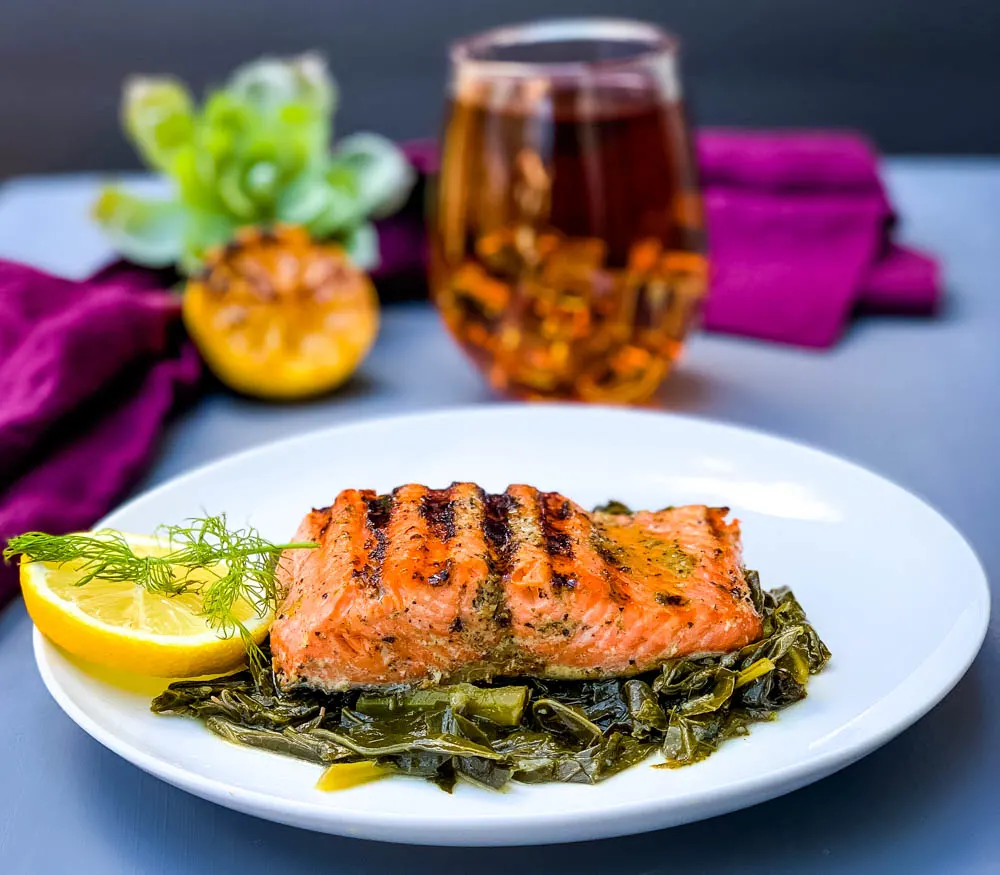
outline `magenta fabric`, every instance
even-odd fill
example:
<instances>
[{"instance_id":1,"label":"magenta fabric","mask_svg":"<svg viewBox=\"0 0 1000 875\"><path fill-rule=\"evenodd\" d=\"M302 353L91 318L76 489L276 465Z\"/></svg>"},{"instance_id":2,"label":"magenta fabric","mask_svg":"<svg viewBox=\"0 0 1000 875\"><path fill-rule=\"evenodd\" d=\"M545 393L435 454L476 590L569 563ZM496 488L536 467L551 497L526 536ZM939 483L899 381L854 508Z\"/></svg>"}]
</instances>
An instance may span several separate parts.
<instances>
[{"instance_id":1,"label":"magenta fabric","mask_svg":"<svg viewBox=\"0 0 1000 875\"><path fill-rule=\"evenodd\" d=\"M942 287L938 262L932 257L919 251L901 246L890 241L880 256L870 266L861 284L860 307L866 311L921 315L934 313L939 306Z\"/></svg>"},{"instance_id":2,"label":"magenta fabric","mask_svg":"<svg viewBox=\"0 0 1000 875\"><path fill-rule=\"evenodd\" d=\"M13 535L32 529L55 533L88 528L123 496L148 465L165 420L199 380L201 368L197 353L178 330L179 303L176 295L163 290L156 273L116 266L84 282L68 281L19 264L0 261L0 496L0 545ZM0 606L17 591L16 567L0 566Z\"/></svg>"},{"instance_id":3,"label":"magenta fabric","mask_svg":"<svg viewBox=\"0 0 1000 875\"><path fill-rule=\"evenodd\" d=\"M712 276L703 325L710 330L811 347L827 347L836 342L856 310L928 314L935 312L941 293L939 270L934 258L893 243L891 235L897 223L879 174L878 156L869 142L859 134L836 132L757 132L708 129L697 135L697 156L705 198ZM420 277L424 269L423 204L415 197L403 212L379 224L383 261L376 277L381 289L397 276ZM407 143L404 148L422 176L436 171L437 152L432 140Z\"/></svg>"},{"instance_id":4,"label":"magenta fabric","mask_svg":"<svg viewBox=\"0 0 1000 875\"><path fill-rule=\"evenodd\" d=\"M932 313L940 296L940 279L936 263L930 257L894 244L890 236L896 221L879 174L878 156L868 141L857 134L830 132L768 133L712 130L701 132L697 142L699 168L704 190L712 269L711 288L703 316L706 329L813 347L828 347L837 341L857 307L887 312Z\"/></svg>"}]
</instances>

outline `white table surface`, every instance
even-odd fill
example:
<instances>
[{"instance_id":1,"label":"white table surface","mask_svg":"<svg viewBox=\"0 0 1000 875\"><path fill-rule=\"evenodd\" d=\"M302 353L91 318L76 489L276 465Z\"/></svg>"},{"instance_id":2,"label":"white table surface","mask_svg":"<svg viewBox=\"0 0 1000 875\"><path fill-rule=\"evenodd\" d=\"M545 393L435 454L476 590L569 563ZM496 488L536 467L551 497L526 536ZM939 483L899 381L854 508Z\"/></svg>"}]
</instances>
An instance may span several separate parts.
<instances>
[{"instance_id":1,"label":"white table surface","mask_svg":"<svg viewBox=\"0 0 1000 875\"><path fill-rule=\"evenodd\" d=\"M749 810L663 832L578 845L490 850L412 848L311 834L221 809L154 780L100 747L64 716L46 694L32 662L29 619L18 601L0 613L0 871L1 875L206 873L351 875L539 872L584 875L666 875L670 873L999 873L1000 869L1000 636L994 620L982 652L965 679L930 715L875 754L816 785ZM731 338L702 336L693 341L683 366L662 391L663 406L758 427L818 445L873 468L932 502L968 536L994 581L999 580L1000 436L1000 159L926 159L892 159L887 169L890 188L904 218L903 237L942 256L949 289L948 306L938 319L868 317L858 321L841 344L829 352L813 352ZM381 338L357 379L336 398L277 408L218 393L205 398L172 425L146 482L151 484L233 451L302 431L380 414L493 401L426 307L415 304L386 312ZM110 255L85 215L97 183L93 176L19 179L0 189L0 254L71 276L84 276Z\"/></svg>"}]
</instances>

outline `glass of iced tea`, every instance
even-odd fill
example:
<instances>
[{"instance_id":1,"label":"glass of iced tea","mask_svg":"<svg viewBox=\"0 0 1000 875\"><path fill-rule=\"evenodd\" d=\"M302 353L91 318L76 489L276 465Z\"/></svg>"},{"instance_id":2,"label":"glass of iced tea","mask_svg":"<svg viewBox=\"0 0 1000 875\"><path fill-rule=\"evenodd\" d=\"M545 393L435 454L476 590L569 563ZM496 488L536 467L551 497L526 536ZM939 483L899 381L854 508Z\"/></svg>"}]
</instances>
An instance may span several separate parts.
<instances>
[{"instance_id":1,"label":"glass of iced tea","mask_svg":"<svg viewBox=\"0 0 1000 875\"><path fill-rule=\"evenodd\" d=\"M690 135L680 88L676 40L654 25L628 21L585 19L547 22L499 29L469 38L453 46L450 95L437 197L432 213L431 286L435 300L451 332L498 390L523 397L638 403L650 398L679 354L706 288L703 215Z\"/></svg>"}]
</instances>

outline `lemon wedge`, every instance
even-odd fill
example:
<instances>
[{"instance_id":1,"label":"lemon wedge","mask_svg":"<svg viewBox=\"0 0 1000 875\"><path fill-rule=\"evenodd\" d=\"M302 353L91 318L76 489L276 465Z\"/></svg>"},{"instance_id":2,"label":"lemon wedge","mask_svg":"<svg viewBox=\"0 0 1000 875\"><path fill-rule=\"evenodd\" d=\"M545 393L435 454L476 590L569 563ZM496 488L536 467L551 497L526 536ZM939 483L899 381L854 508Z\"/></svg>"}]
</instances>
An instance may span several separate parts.
<instances>
[{"instance_id":1,"label":"lemon wedge","mask_svg":"<svg viewBox=\"0 0 1000 875\"><path fill-rule=\"evenodd\" d=\"M94 579L80 586L80 562L72 561L58 564L21 560L20 579L27 610L37 628L56 645L87 662L136 674L169 678L193 677L230 671L245 662L245 649L241 637L220 638L201 615L202 601L196 588L178 595L155 594L132 582ZM266 636L273 614L259 616L252 606L244 602L234 605L234 613L259 643ZM169 551L168 545L150 536L130 535L124 536L136 555L161 557ZM189 579L208 583L212 578L211 568L192 572Z\"/></svg>"}]
</instances>

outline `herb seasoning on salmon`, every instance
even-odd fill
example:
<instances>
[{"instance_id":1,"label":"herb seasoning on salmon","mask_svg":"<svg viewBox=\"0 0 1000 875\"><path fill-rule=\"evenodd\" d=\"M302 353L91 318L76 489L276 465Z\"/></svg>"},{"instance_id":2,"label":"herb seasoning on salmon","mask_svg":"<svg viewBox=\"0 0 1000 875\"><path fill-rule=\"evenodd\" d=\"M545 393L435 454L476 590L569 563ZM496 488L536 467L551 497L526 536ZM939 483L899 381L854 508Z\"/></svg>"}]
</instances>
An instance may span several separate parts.
<instances>
[{"instance_id":1,"label":"herb seasoning on salmon","mask_svg":"<svg viewBox=\"0 0 1000 875\"><path fill-rule=\"evenodd\" d=\"M473 483L457 483L440 491L409 483L382 497L370 491L344 490L329 507L308 513L294 540L316 542L318 549L287 551L278 579L288 593L270 632L275 671L283 688L304 685L329 691L397 684L425 684L524 675L563 679L627 676L645 672L675 657L736 650L761 636L761 618L743 571L738 522L726 522L727 509L691 506L635 514L588 512L562 495L518 484L491 496Z\"/></svg>"}]
</instances>

